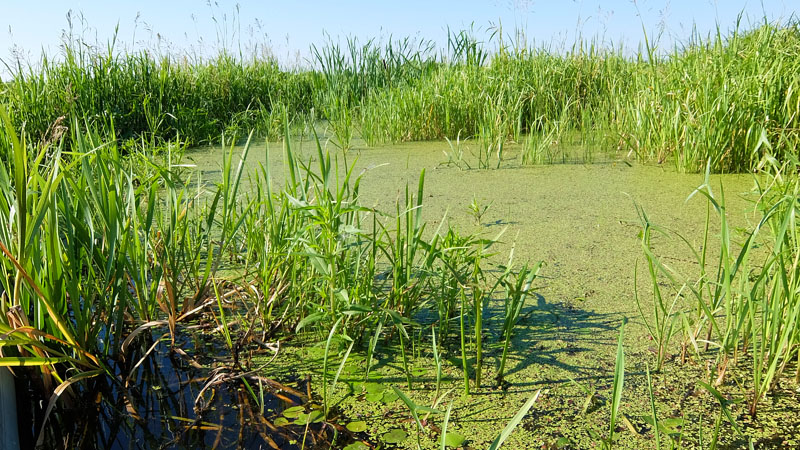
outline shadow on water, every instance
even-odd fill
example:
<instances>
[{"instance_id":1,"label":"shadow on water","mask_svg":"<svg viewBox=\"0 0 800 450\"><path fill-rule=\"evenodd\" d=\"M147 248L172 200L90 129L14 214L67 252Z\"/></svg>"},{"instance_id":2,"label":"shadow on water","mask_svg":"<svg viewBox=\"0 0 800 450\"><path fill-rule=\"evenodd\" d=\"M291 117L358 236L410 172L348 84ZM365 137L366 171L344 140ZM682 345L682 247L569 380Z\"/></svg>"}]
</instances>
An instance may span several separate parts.
<instances>
[{"instance_id":1,"label":"shadow on water","mask_svg":"<svg viewBox=\"0 0 800 450\"><path fill-rule=\"evenodd\" d=\"M617 334L622 318L619 314L600 313L583 309L567 302L548 302L539 294L532 294L520 314L519 320L513 331L504 378L513 380L508 383L486 378L483 387L489 390L473 392L477 396L496 394L495 388L521 393L532 392L541 387L559 385L584 380L593 381L613 378L613 352L617 340L608 338ZM493 298L484 310L484 370L499 367L503 341L502 328L504 311L501 299ZM375 350L376 355L371 367L374 372L391 372L393 376L382 376L382 382L404 384L406 380L401 362L395 357L401 352L396 345L386 345L391 335L387 334L378 343ZM459 331L454 327L447 336L439 336L439 350L444 361L459 370L463 367L460 350ZM419 354L424 360L432 359L429 327L439 319L435 312L421 312L413 318L426 331L415 337L425 352ZM431 369L422 371L423 376L411 375L413 383L430 388L435 380L435 372ZM474 381L476 359L471 334L468 340L467 360L470 379ZM522 380L513 375L527 373L531 367L541 367L540 378ZM473 316L467 318L467 330L474 328ZM343 376L339 379L344 382L356 381ZM606 352L598 350L608 348Z\"/></svg>"},{"instance_id":2,"label":"shadow on water","mask_svg":"<svg viewBox=\"0 0 800 450\"><path fill-rule=\"evenodd\" d=\"M521 371L534 364L559 369L572 374L573 378L578 378L587 371L597 372L597 362L578 357L595 352L601 347L617 345L614 341L606 339L610 335L614 336L622 318L616 314L599 313L578 308L570 303L557 303L547 302L540 294L535 294L536 305L528 305L522 310L519 321L512 336L512 346L515 351L511 355L507 376Z\"/></svg>"},{"instance_id":3,"label":"shadow on water","mask_svg":"<svg viewBox=\"0 0 800 450\"><path fill-rule=\"evenodd\" d=\"M177 335L175 345L180 351L172 351L168 336L149 337L130 353L136 355L125 361L109 361L117 377L95 377L80 385L72 385L58 401L42 432L43 410L49 400L36 393L43 391L30 381L39 377L25 377L23 371L16 376L21 448L118 449L218 449L241 448L271 449L330 448L334 439L338 436L337 446L353 441L346 429L338 425L317 420L307 425L281 416L289 408L314 416L307 394L307 380L287 380L283 383L258 376L256 371L227 371L230 365L223 359L203 355L226 355L228 351L198 332L179 342Z\"/></svg>"}]
</instances>

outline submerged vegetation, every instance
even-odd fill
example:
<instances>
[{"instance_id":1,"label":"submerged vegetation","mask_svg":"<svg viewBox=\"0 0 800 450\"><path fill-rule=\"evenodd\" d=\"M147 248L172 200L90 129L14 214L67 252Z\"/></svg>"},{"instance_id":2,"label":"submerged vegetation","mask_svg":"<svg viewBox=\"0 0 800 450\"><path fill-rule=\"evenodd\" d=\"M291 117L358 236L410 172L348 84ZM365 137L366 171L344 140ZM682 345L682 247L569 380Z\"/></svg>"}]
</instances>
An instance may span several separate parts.
<instances>
[{"instance_id":1,"label":"submerged vegetation","mask_svg":"<svg viewBox=\"0 0 800 450\"><path fill-rule=\"evenodd\" d=\"M588 433L589 443L556 438L547 448L578 446L616 447L623 432L654 441L656 447L742 445L755 442L734 412L741 399L752 421L780 384L800 382L800 253L796 224L800 185L797 146L800 136L800 27L792 21L691 40L667 53L647 43L637 54L582 41L566 51L509 44L499 28L487 45L468 32L450 33L446 51L416 40L330 42L313 50L313 69L286 71L271 59L228 55L200 61L93 47L71 38L64 43L62 60L43 59L37 67L19 67L0 93L0 289L0 367L11 367L31 391L22 438L32 446L98 444L114 431L90 428L59 429L75 411L113 412L142 425L148 402L164 402L177 413L164 419L174 445L226 446L221 398L238 402L240 428L254 424L253 438L270 447L322 448L451 447L484 443L498 449L517 427L533 426L526 416L549 390L529 389L525 404L514 404L506 429L491 436L469 437L453 418L475 394L505 396L514 382L508 363L515 352L537 353L539 347L516 349L521 326L543 301L536 292L547 265L500 251L505 228L488 236L484 217L492 203L482 206L475 196L469 208L477 231L422 217L426 204L426 169L401 190L392 208L371 206L360 195L365 171L358 171L357 144L447 139L446 165L463 169L497 169L515 153L521 166L566 161L565 142L584 149L583 161L592 161L591 147L647 163L671 163L680 172L706 172L705 182L691 196L708 202L702 242L656 225L640 207L642 263L634 266L633 300L646 333L655 345L652 356L626 353L626 337L637 324L623 322L605 376L610 398L570 378L585 395L581 417L602 409L606 423ZM690 394L713 402L713 431L700 424L684 435L685 419L661 416L655 379L678 361L706 371ZM712 186L711 172L754 171L756 224L736 230L728 222L724 192ZM265 372L288 340L320 356L313 381L275 380ZM405 405L412 421L372 436L378 428L346 413L346 400ZM179 400L148 396L147 387L162 389L147 368L156 356L199 375L178 382ZM220 142L221 172L213 185L185 158L188 145ZM648 404L638 420L625 409L632 378L644 378ZM283 139L282 164L274 165L266 142L264 162L255 169L245 163L260 149L254 138ZM671 239L686 247L691 264L675 269L658 250ZM311 154L296 151L297 131L314 136ZM208 358L200 336L214 337L219 358ZM722 388L735 370L738 398ZM333 149L316 135L321 119ZM380 381L390 369L398 376L389 387Z\"/></svg>"}]
</instances>

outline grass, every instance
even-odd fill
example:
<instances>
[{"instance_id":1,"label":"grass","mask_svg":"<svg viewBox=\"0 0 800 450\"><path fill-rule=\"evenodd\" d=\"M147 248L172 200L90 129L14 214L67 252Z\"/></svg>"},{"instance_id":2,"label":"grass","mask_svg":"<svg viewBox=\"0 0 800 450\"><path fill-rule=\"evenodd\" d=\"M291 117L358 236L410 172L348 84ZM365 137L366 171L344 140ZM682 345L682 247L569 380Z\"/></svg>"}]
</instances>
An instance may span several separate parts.
<instances>
[{"instance_id":1,"label":"grass","mask_svg":"<svg viewBox=\"0 0 800 450\"><path fill-rule=\"evenodd\" d=\"M326 120L337 147L353 148L357 134L369 144L439 138L476 140L476 168L498 167L508 141L527 142L522 159L525 164L551 163L564 158L557 144L567 136L577 136L585 148L607 147L642 161L673 164L680 172L701 172L709 160L714 171L750 171L756 168L768 146L756 144L764 139L777 159L796 154L800 116L797 50L800 46L800 33L796 22L742 24L740 19L727 34L720 27L712 37L694 35L670 49L658 49L649 41L642 49L607 48L594 41L581 41L564 50L543 46L529 49L523 40L511 47L499 29L485 42L478 41L469 30L450 33L446 49L438 50L430 41L410 39L329 41L312 49L313 59L308 69L285 71L273 60L256 55L222 53L206 60L186 55L162 55L157 52L129 52L118 49L114 40L106 46L69 34L62 46L63 59L43 57L36 67L12 63L14 77L0 94L17 129L24 128L32 141L54 141L77 121L114 136L129 147L177 141L194 143L217 142L223 132L230 138L240 137L255 129L257 135L275 138L284 134L283 117L288 114L294 126L306 128L317 119Z\"/></svg>"},{"instance_id":2,"label":"grass","mask_svg":"<svg viewBox=\"0 0 800 450\"><path fill-rule=\"evenodd\" d=\"M330 384L327 354L333 341L349 342L349 351L367 344L363 336L373 336L372 349L381 335L398 343L409 390L412 380L407 354L419 345L420 311L441 309L436 299L443 286L461 286L473 299L471 312L461 311L473 321L477 355L476 384L480 390L482 315L486 280L482 255L494 241L469 236L458 241L458 248L444 247L457 232L450 228L426 242L421 215L425 171L420 174L416 195L408 192L386 224L381 212L359 205L360 176L353 176L355 165L332 155L317 144L316 163L298 161L287 139L285 147L286 186L273 192L269 166L263 167L250 193L240 194L245 160L252 148L249 138L237 159L232 146L224 152L221 181L208 192L195 192L188 179L181 180L182 163L147 161L151 178L139 185L129 159L119 154L113 138L103 141L97 133L74 132L69 153L19 141L8 116L2 113L14 158L0 173L5 180L2 202L6 226L2 231L4 266L0 280L7 295L3 297L4 366L37 366L46 392L53 394L46 415L67 388L89 377L106 376L113 380L129 344L149 328L166 327L173 347L184 323L203 310L215 315L225 347L234 357L230 370L243 370L239 347L246 336L257 333L267 336L301 331L327 337L323 376L323 415L329 415L328 388L334 392L344 361ZM246 307L242 312L227 313L226 300L231 295L241 296ZM447 342L449 315L439 320L441 343ZM234 277L218 275L225 260L233 261ZM378 273L379 268L392 276L383 278ZM255 396L252 386L245 380L246 388Z\"/></svg>"},{"instance_id":3,"label":"grass","mask_svg":"<svg viewBox=\"0 0 800 450\"><path fill-rule=\"evenodd\" d=\"M530 268L525 264L516 275L516 280L509 277L503 277L500 281L504 286L505 291L504 302L504 319L502 329L503 349L497 376L498 383L502 385L504 372L507 358L511 345L511 339L516 325L520 318L521 311L528 294L532 290L531 285L536 278L542 266L541 262ZM511 262L509 262L507 270L511 271Z\"/></svg>"},{"instance_id":4,"label":"grass","mask_svg":"<svg viewBox=\"0 0 800 450\"><path fill-rule=\"evenodd\" d=\"M706 171L706 181L692 195L707 201L702 250L687 237L656 226L641 208L641 240L652 302L640 298L638 265L634 270L634 297L648 333L655 343L655 373L662 372L679 336L684 359L714 368L700 386L720 403L710 447L718 443L724 419L741 435L727 399L717 390L737 361L750 363L749 379L739 384L752 418L789 371L800 380L800 303L796 294L800 281L797 223L800 65L798 23L784 22L703 38L696 36L670 52L657 52L649 42L636 54L583 41L566 51L509 47L500 31L485 45L466 32L450 33L446 51L439 53L427 41L332 41L314 49L315 68L286 72L272 60L222 54L211 60L183 60L175 56L123 52L68 39L61 61L43 56L39 69L20 66L0 95L0 204L1 365L27 369L49 399L38 430L41 441L58 437L45 423L60 400L79 396L90 379L103 377L122 387L131 379L129 346L153 328L165 328L173 349L201 313L211 314L232 361L223 370L248 373L242 350L254 334L262 341L300 335L325 343L322 370L322 420L334 420L340 378L352 354L367 353L361 378L369 382L378 349L397 356L407 391L419 390L416 373L428 327L436 366L436 404L426 409L392 385L413 416L419 447L426 425L417 412L437 412L445 357L457 355L464 396L487 393L484 375L492 372L503 389L517 328L542 265L500 265L492 252L501 239L461 231L443 221L432 231L424 220L426 172L423 168L390 209L365 206L354 148L358 134L369 144L443 138L449 140L448 164L463 169L500 169L512 141L525 142L519 155L522 165L565 162L564 141L574 137L582 147L606 145L642 161L673 164L678 172ZM711 189L711 172L756 170L758 222L739 239L727 219L724 191ZM597 437L604 447L613 448L618 424L631 424L622 411L626 365L623 328L619 330L606 437ZM220 182L208 188L182 159L187 143L220 142L223 156ZM277 185L266 144L264 165L251 172L245 166L256 136L283 137L283 185ZM657 242L673 238L683 245L697 272L677 272L658 255ZM647 365L650 416L659 448L661 432L675 442L666 422L658 417ZM301 125L314 135L314 154L300 155L291 143ZM499 448L537 400L538 390L490 447ZM490 305L503 302L500 334L487 330ZM332 152L316 136L316 119L324 119L338 151ZM480 231L489 208L473 198L471 213ZM463 142L473 143L475 164L467 163ZM331 369L341 346L347 348L331 380ZM237 298L243 309L231 313L229 297ZM254 388L242 375L242 383L258 403ZM719 236L711 232L713 218L719 218ZM600 400L587 388L590 404Z\"/></svg>"},{"instance_id":5,"label":"grass","mask_svg":"<svg viewBox=\"0 0 800 450\"><path fill-rule=\"evenodd\" d=\"M763 172L757 179L756 208L761 217L753 227L745 231L738 249L732 243L732 233L726 217L724 191L716 196L708 180L694 192L706 198L708 208L702 252L698 254L685 238L679 236L695 259L700 273L680 276L653 255L650 239L651 224L642 212L644 228L642 241L653 286L654 304L652 321L646 318L640 304L643 317L652 337L658 343L657 370L663 363L663 355L676 331L674 327L683 325L684 348L692 348L697 361L708 361L715 366L716 376L701 385L719 400L721 409L711 444L715 448L723 412L737 432L741 434L730 413L727 401L715 388L723 384L731 366L744 357L751 362L751 376L747 385L740 388L746 393L749 414L754 417L766 395L775 389L778 379L798 357L797 322L799 310L795 287L797 270L798 250L794 228L798 195L796 160L791 159L779 165L772 156L766 156L762 162ZM719 248L716 274L706 272L707 247L716 244ZM716 211L720 220L718 243L713 243L708 234L710 211ZM679 322L676 307L684 297L691 298L698 306L682 313L683 320ZM662 299L660 283L665 283L676 295L670 303Z\"/></svg>"}]
</instances>

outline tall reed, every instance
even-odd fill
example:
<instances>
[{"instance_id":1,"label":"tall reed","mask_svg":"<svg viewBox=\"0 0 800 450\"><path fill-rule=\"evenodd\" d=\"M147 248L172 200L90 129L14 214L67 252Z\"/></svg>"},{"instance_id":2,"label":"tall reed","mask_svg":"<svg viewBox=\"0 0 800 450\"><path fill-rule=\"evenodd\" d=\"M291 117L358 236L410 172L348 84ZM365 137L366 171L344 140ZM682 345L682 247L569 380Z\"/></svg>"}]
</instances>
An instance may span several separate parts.
<instances>
[{"instance_id":1,"label":"tall reed","mask_svg":"<svg viewBox=\"0 0 800 450\"><path fill-rule=\"evenodd\" d=\"M764 135L779 160L794 154L800 138L800 77L800 33L796 20L756 23L747 28L739 19L730 32L704 37L695 34L668 51L657 51L649 43L637 51L602 45L599 40L582 40L565 49L546 45L531 47L521 40L512 45L497 31L484 42L474 37L474 30L449 31L447 45L438 50L430 41L416 39L328 40L312 47L312 67L285 71L272 57L224 53L203 60L186 55L124 50L114 39L106 46L69 35L62 45L63 58L42 57L37 65L14 64L14 77L0 95L0 101L8 103L15 125L37 141L48 142L61 127L85 120L127 142L144 135L151 143L181 140L196 143L217 141L223 131L228 136L244 136L253 128L258 135L274 138L284 133L281 118L286 112L295 124L326 119L338 147L351 148L359 134L370 145L386 142L464 137L480 142L479 160L482 167L497 166L486 157L495 154L500 160L507 141L529 141L523 162L555 161L562 136L579 136L580 142L646 161L674 164L679 171L700 172L709 160L714 171L749 171L756 167L767 147L755 145Z\"/></svg>"}]
</instances>

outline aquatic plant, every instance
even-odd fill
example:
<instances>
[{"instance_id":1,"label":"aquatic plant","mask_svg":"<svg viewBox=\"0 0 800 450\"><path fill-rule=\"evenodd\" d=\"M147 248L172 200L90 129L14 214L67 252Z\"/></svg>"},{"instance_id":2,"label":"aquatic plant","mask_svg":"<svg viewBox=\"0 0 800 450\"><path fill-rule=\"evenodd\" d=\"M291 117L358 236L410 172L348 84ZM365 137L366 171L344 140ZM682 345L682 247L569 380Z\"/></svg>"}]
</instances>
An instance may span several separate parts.
<instances>
[{"instance_id":1,"label":"aquatic plant","mask_svg":"<svg viewBox=\"0 0 800 450\"><path fill-rule=\"evenodd\" d=\"M504 303L504 316L503 325L501 331L501 337L503 341L503 349L501 359L496 377L500 385L504 380L504 372L512 335L519 318L526 299L531 289L531 285L537 276L543 264L541 261L534 266L529 268L527 264L523 265L513 279L510 276L511 270L511 258L513 258L513 249L507 267L507 272L505 276L501 276L498 280L498 284L502 284L505 290Z\"/></svg>"},{"instance_id":2,"label":"aquatic plant","mask_svg":"<svg viewBox=\"0 0 800 450\"><path fill-rule=\"evenodd\" d=\"M521 408L517 412L511 419L504 429L500 433L492 443L489 448L491 450L496 450L500 448L519 424L538 399L541 392L541 390L537 390Z\"/></svg>"},{"instance_id":3,"label":"aquatic plant","mask_svg":"<svg viewBox=\"0 0 800 450\"><path fill-rule=\"evenodd\" d=\"M614 438L614 434L619 416L621 403L624 387L625 370L624 339L624 334L626 322L624 320L620 328L617 349L616 353L612 393L610 405L609 435L607 439L603 441L607 448L613 447Z\"/></svg>"},{"instance_id":4,"label":"aquatic plant","mask_svg":"<svg viewBox=\"0 0 800 450\"><path fill-rule=\"evenodd\" d=\"M691 194L705 197L708 207L701 253L696 252L691 244L677 233L679 241L686 244L699 269L699 274L677 274L661 263L650 248L649 231L652 227L643 212L643 247L648 263L654 298L653 321L648 320L639 306L647 326L658 345L657 367L661 366L679 316L685 339L684 348L691 348L696 358L703 360L711 349L717 372L713 385L720 385L725 378L729 364L746 356L752 364L752 382L748 404L750 414L755 416L760 402L775 386L777 381L797 354L797 320L800 310L795 288L798 278L797 262L800 254L794 229L799 188L796 176L798 164L794 158L780 164L769 155L761 162L762 171L756 178L757 209L761 216L756 225L745 232L738 250L732 244L731 231L726 215L724 190L716 195L710 184L711 162L707 164L705 182ZM716 274L707 269L707 248L713 245L719 246ZM709 232L709 224L712 210L718 215L720 222L718 243L712 242ZM698 305L692 311L674 312L683 296L689 296ZM661 298L661 282L665 282L676 294L670 303ZM765 247L767 251L760 251L759 247Z\"/></svg>"},{"instance_id":5,"label":"aquatic plant","mask_svg":"<svg viewBox=\"0 0 800 450\"><path fill-rule=\"evenodd\" d=\"M487 250L500 239L462 233L442 220L437 230L428 230L423 219L425 171L400 197L392 211L379 211L361 203L356 154L328 149L316 133L315 120L327 120L331 141L342 150L352 149L358 134L370 144L446 137L451 145L447 163L463 169L500 167L508 143L525 141L520 158L524 164L566 162L565 139L604 146L644 161L674 164L679 171L706 171L706 180L692 195L708 202L701 246L657 225L640 209L642 250L650 283L639 287L639 265L634 270L634 297L655 346L655 372L663 370L675 341L681 335L683 356L707 362L717 373L701 385L720 405L711 446L716 445L725 416L735 429L728 401L716 390L737 360L751 365L752 383L742 384L748 411L753 417L785 374L800 360L799 248L797 232L798 167L798 27L794 21L708 37L697 37L668 53L659 53L648 41L638 54L581 41L567 51L507 47L500 32L487 43L478 42L469 32L449 33L448 51L439 55L427 41L348 41L344 50L334 41L315 49L315 68L287 72L272 60L219 54L215 59L184 61L174 55L102 50L78 40L65 40L63 61L43 58L40 68L19 66L14 79L3 87L0 138L0 333L1 365L26 371L45 391L45 421L63 398L80 395L83 386L100 379L124 388L154 349L163 344L191 364L193 360L178 345L189 321L204 316L230 355L194 400L202 408L206 389L234 380L264 409L264 379L253 377L245 349L249 341L270 349L268 340L294 334L324 344L320 407L306 416L305 438L311 418L332 421L337 386L352 354L365 351L364 380L369 380L378 352L400 357L407 389L424 384L413 367L424 349L433 348L438 403L444 361L459 353L465 393L483 388L485 369L494 361L486 350L489 302L502 301L501 355L495 373L502 384L516 325L541 265L496 266ZM726 217L724 191L711 189L711 172L758 170L755 196L760 218L738 241ZM209 186L181 160L187 143L222 142L220 183ZM275 185L266 142L266 163L251 174L244 167L257 135L283 139L283 184ZM625 390L623 327L618 340L608 435L598 439L611 448ZM679 274L659 258L657 235L682 241L698 271ZM671 434L657 413L648 364L646 371L657 448ZM302 124L314 138L316 152L297 154L291 143ZM535 396L494 443L499 447L533 404ZM478 226L488 207L473 200L471 210ZM417 406L398 391L421 430ZM472 143L477 163L466 162L464 142ZM711 232L714 215L719 219L718 238ZM56 432L41 425L43 440ZM589 406L599 398L586 389ZM151 333L165 330L152 344Z\"/></svg>"}]
</instances>

